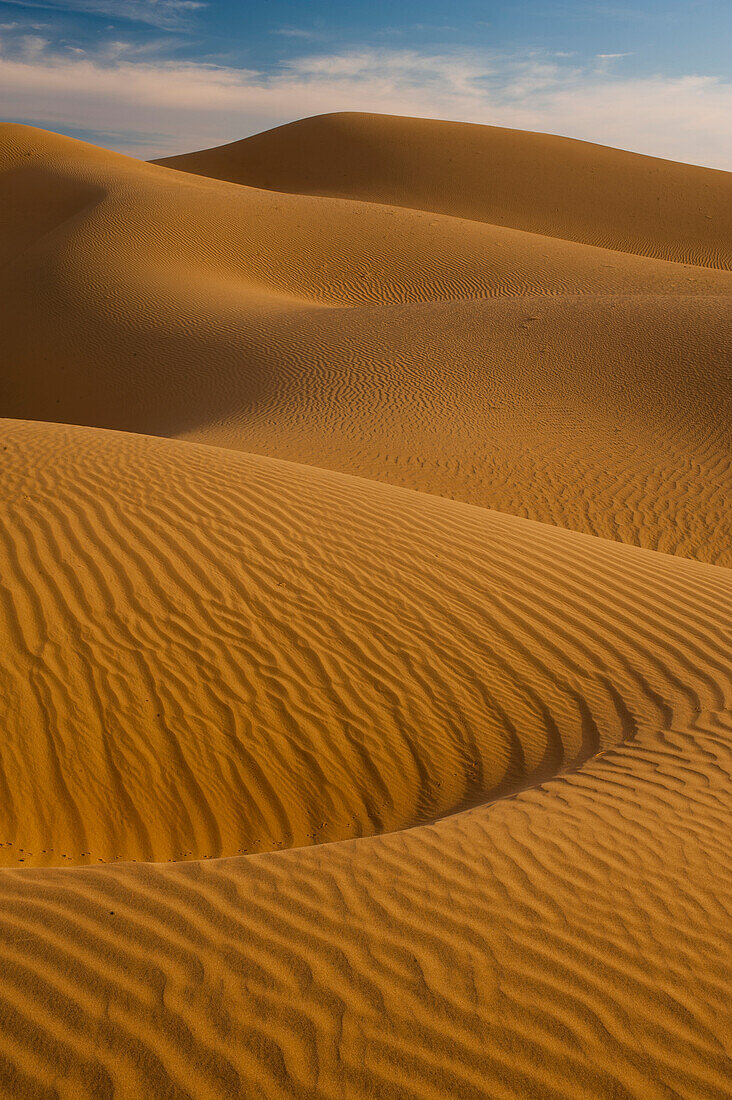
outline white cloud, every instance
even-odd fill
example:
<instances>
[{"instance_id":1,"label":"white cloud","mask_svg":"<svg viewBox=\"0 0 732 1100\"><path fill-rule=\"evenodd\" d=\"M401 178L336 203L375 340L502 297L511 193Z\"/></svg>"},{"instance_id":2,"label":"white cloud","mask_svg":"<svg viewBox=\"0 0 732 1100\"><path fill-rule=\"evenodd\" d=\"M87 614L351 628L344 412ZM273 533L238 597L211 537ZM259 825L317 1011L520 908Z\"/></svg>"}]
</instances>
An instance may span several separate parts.
<instances>
[{"instance_id":1,"label":"white cloud","mask_svg":"<svg viewBox=\"0 0 732 1100\"><path fill-rule=\"evenodd\" d=\"M607 72L616 62L633 55L627 51L620 53L600 53L595 55L596 67L599 72Z\"/></svg>"},{"instance_id":2,"label":"white cloud","mask_svg":"<svg viewBox=\"0 0 732 1100\"><path fill-rule=\"evenodd\" d=\"M25 56L31 64L44 54L49 44L48 40L38 35L25 34L20 38L20 45Z\"/></svg>"},{"instance_id":3,"label":"white cloud","mask_svg":"<svg viewBox=\"0 0 732 1100\"><path fill-rule=\"evenodd\" d=\"M281 36L294 38L311 39L315 37L315 33L313 31L294 27L280 27L272 30L270 33Z\"/></svg>"},{"instance_id":4,"label":"white cloud","mask_svg":"<svg viewBox=\"0 0 732 1100\"><path fill-rule=\"evenodd\" d=\"M226 142L298 117L333 111L368 111L463 120L556 133L660 156L732 170L732 83L708 76L620 78L597 69L534 56L512 57L469 52L434 54L397 50L364 50L307 56L284 63L270 73L213 65L146 60L117 46L93 59L38 50L35 44L26 54L0 57L0 99L3 115L53 128L111 132L122 136L109 142L117 148L145 157Z\"/></svg>"},{"instance_id":5,"label":"white cloud","mask_svg":"<svg viewBox=\"0 0 732 1100\"><path fill-rule=\"evenodd\" d=\"M130 20L169 29L175 29L185 15L208 6L204 0L3 0L16 7L54 11L99 14L118 19Z\"/></svg>"}]
</instances>

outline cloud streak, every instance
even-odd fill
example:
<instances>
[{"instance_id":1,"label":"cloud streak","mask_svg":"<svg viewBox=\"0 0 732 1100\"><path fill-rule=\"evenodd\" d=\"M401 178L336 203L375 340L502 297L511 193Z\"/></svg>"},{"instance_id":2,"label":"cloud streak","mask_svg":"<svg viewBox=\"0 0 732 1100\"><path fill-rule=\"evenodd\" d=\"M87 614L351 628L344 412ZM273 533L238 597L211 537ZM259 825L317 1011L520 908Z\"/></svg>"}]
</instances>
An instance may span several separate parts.
<instances>
[{"instance_id":1,"label":"cloud streak","mask_svg":"<svg viewBox=\"0 0 732 1100\"><path fill-rule=\"evenodd\" d=\"M309 55L282 63L269 72L195 63L130 59L123 49L94 58L49 51L33 41L24 52L0 56L0 98L5 116L55 128L119 134L114 147L141 156L161 155L232 140L285 121L329 111L369 111L470 121L556 133L660 156L732 170L732 84L710 76L620 78L593 66L580 66L558 57L492 55L472 52L423 54L417 51L372 49Z\"/></svg>"},{"instance_id":2,"label":"cloud streak","mask_svg":"<svg viewBox=\"0 0 732 1100\"><path fill-rule=\"evenodd\" d=\"M4 2L20 8L45 10L66 14L72 13L100 15L110 18L137 22L171 30L177 29L188 15L207 6L206 0L4 0Z\"/></svg>"}]
</instances>

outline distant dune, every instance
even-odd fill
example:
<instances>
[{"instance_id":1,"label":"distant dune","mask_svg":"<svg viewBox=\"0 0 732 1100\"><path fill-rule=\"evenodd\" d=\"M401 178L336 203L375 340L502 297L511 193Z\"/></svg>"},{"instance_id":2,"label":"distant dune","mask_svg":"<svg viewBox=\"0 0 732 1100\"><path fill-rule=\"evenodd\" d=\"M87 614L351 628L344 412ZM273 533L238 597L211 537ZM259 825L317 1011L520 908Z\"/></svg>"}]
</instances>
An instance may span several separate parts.
<instances>
[{"instance_id":1,"label":"distant dune","mask_svg":"<svg viewBox=\"0 0 732 1100\"><path fill-rule=\"evenodd\" d=\"M379 115L340 113L304 119L225 146L163 159L157 163L196 174L260 188L302 194L341 197L429 211L612 249L704 266L730 268L732 261L732 209L729 173L664 160L561 137L481 125Z\"/></svg>"},{"instance_id":2,"label":"distant dune","mask_svg":"<svg viewBox=\"0 0 732 1100\"><path fill-rule=\"evenodd\" d=\"M732 1066L732 855L732 462L732 329L730 319L732 176L555 137L453 123L346 114L304 120L231 145L148 164L25 126L0 126L0 640L0 1094L11 1097L493 1100L728 1099Z\"/></svg>"},{"instance_id":3,"label":"distant dune","mask_svg":"<svg viewBox=\"0 0 732 1100\"><path fill-rule=\"evenodd\" d=\"M31 129L5 127L2 187L12 200L14 224L26 227L0 274L7 358L4 409L8 417L48 419L176 436L285 458L446 496L591 534L727 565L732 563L726 516L731 490L728 425L732 417L732 335L728 321L730 274L651 259L467 220L360 202L264 192L164 170ZM705 170L687 169L696 182L695 205L705 196ZM47 211L39 200L44 187L51 197ZM687 206L679 205L680 234Z\"/></svg>"}]
</instances>

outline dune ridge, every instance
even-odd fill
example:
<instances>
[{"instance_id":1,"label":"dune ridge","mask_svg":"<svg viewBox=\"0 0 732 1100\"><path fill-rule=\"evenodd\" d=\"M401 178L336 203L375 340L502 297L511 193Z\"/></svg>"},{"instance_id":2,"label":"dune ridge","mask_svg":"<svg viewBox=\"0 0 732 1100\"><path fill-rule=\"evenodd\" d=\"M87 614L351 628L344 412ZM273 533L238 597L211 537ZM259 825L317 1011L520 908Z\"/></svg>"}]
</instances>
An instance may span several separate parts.
<instances>
[{"instance_id":1,"label":"dune ridge","mask_svg":"<svg viewBox=\"0 0 732 1100\"><path fill-rule=\"evenodd\" d=\"M341 1100L727 1099L732 1071L732 707L731 371L729 175L536 134L415 120L343 114L302 121L230 146L150 165L22 125L0 127L0 599L0 1094L49 1100L228 1100L233 1097Z\"/></svg>"}]
</instances>

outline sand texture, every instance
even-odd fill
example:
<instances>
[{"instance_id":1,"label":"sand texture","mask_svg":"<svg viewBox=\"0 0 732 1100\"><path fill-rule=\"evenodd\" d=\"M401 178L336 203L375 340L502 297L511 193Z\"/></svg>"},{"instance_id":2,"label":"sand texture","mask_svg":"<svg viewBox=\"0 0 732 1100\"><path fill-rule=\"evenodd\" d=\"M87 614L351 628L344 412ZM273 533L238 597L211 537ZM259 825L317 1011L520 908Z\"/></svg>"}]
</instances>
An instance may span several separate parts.
<instances>
[{"instance_id":1,"label":"sand texture","mask_svg":"<svg viewBox=\"0 0 732 1100\"><path fill-rule=\"evenodd\" d=\"M48 1100L260 1097L333 1100L729 1098L732 1075L732 436L731 175L541 135L409 119L343 114L305 120L232 145L150 165L26 126L0 126L0 774L0 1095Z\"/></svg>"}]
</instances>

